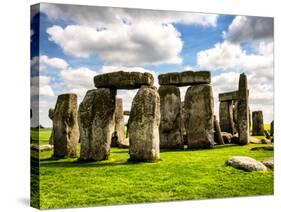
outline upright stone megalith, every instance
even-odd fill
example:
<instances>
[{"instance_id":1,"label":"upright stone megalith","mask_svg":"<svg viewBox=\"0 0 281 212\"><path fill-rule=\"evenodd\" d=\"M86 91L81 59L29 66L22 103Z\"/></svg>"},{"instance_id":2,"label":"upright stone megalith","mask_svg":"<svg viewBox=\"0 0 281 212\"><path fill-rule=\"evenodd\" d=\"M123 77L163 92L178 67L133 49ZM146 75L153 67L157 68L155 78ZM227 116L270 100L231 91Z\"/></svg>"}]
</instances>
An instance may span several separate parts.
<instances>
[{"instance_id":1,"label":"upright stone megalith","mask_svg":"<svg viewBox=\"0 0 281 212\"><path fill-rule=\"evenodd\" d=\"M110 149L112 134L114 130L115 123L114 122L115 100L116 90L112 89L104 88L89 90L81 103L80 102L79 111L79 125L81 134L80 139L81 144L80 157L81 160L92 161L97 161L104 160L108 159L110 153Z\"/></svg>"},{"instance_id":2,"label":"upright stone megalith","mask_svg":"<svg viewBox=\"0 0 281 212\"><path fill-rule=\"evenodd\" d=\"M214 145L214 123L213 119L214 113L214 106L213 93L211 85L207 84L203 84L201 85L197 85L189 87L186 92L185 99L185 111L186 115L185 122L187 136L187 140L188 148L212 148Z\"/></svg>"},{"instance_id":3,"label":"upright stone megalith","mask_svg":"<svg viewBox=\"0 0 281 212\"><path fill-rule=\"evenodd\" d=\"M217 144L222 145L224 144L224 141L222 135L220 126L218 120L217 121L215 114L214 116L214 132L215 130L214 136L214 140Z\"/></svg>"},{"instance_id":4,"label":"upright stone megalith","mask_svg":"<svg viewBox=\"0 0 281 212\"><path fill-rule=\"evenodd\" d=\"M248 94L247 81L247 77L243 72L241 75L240 73L239 83L238 96L237 115L237 123L239 138L239 144L244 145L249 143L249 116L248 111L249 113L248 106Z\"/></svg>"},{"instance_id":5,"label":"upright stone megalith","mask_svg":"<svg viewBox=\"0 0 281 212\"><path fill-rule=\"evenodd\" d=\"M274 136L274 121L272 121L270 125L270 135L273 136Z\"/></svg>"},{"instance_id":6,"label":"upright stone megalith","mask_svg":"<svg viewBox=\"0 0 281 212\"><path fill-rule=\"evenodd\" d=\"M51 120L53 121L54 111L54 110L55 109L51 108L50 107L48 115ZM53 145L54 141L53 143L53 128L50 136L49 139L49 144L52 145Z\"/></svg>"},{"instance_id":7,"label":"upright stone megalith","mask_svg":"<svg viewBox=\"0 0 281 212\"><path fill-rule=\"evenodd\" d=\"M252 136L263 136L264 134L264 130L263 115L262 111L253 111L252 114L252 124L253 122L252 131Z\"/></svg>"},{"instance_id":8,"label":"upright stone megalith","mask_svg":"<svg viewBox=\"0 0 281 212\"><path fill-rule=\"evenodd\" d=\"M161 118L159 131L160 137L160 147L163 148L183 148L184 146L182 139L181 130L181 108L180 89L173 85L161 85L158 90L160 97L160 106Z\"/></svg>"},{"instance_id":9,"label":"upright stone megalith","mask_svg":"<svg viewBox=\"0 0 281 212\"><path fill-rule=\"evenodd\" d=\"M159 136L160 114L160 98L156 88L147 86L141 86L133 100L128 123L129 137L129 141L130 145L129 149L130 159L140 161L154 161L160 158L159 147Z\"/></svg>"},{"instance_id":10,"label":"upright stone megalith","mask_svg":"<svg viewBox=\"0 0 281 212\"><path fill-rule=\"evenodd\" d=\"M79 138L79 131L77 114L77 94L63 94L58 96L55 108L53 114L53 130L54 152L54 157L59 158L67 157L67 156L71 157L75 157L77 152L77 146Z\"/></svg>"},{"instance_id":11,"label":"upright stone megalith","mask_svg":"<svg viewBox=\"0 0 281 212\"><path fill-rule=\"evenodd\" d=\"M115 128L112 137L111 147L117 147L124 146L125 142L125 129L124 120L123 107L123 103L122 98L116 98L115 107Z\"/></svg>"},{"instance_id":12,"label":"upright stone megalith","mask_svg":"<svg viewBox=\"0 0 281 212\"><path fill-rule=\"evenodd\" d=\"M234 134L235 130L233 115L233 102L231 101L221 101L219 105L219 113L220 127L223 132L227 132L233 134Z\"/></svg>"}]
</instances>

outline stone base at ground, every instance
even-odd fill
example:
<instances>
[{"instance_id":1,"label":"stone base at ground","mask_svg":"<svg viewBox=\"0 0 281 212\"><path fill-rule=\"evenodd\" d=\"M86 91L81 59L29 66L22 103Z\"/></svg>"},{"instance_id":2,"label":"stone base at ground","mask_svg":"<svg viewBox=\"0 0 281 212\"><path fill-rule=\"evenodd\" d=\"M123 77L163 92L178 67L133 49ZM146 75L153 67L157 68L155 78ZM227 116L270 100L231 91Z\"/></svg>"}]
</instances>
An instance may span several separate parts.
<instances>
[{"instance_id":1,"label":"stone base at ground","mask_svg":"<svg viewBox=\"0 0 281 212\"><path fill-rule=\"evenodd\" d=\"M226 161L226 165L228 165L238 169L241 169L247 171L263 171L267 170L267 167L262 163L250 157L244 156L234 156Z\"/></svg>"},{"instance_id":2,"label":"stone base at ground","mask_svg":"<svg viewBox=\"0 0 281 212\"><path fill-rule=\"evenodd\" d=\"M133 100L129 119L128 123L129 137L130 146L129 149L130 159L138 161L154 161L160 159L159 146L159 136L160 114L160 98L156 88L146 86L142 86L137 93Z\"/></svg>"},{"instance_id":3,"label":"stone base at ground","mask_svg":"<svg viewBox=\"0 0 281 212\"><path fill-rule=\"evenodd\" d=\"M266 166L266 167L273 170L274 168L274 158L272 157L270 158L269 158L261 162Z\"/></svg>"}]
</instances>

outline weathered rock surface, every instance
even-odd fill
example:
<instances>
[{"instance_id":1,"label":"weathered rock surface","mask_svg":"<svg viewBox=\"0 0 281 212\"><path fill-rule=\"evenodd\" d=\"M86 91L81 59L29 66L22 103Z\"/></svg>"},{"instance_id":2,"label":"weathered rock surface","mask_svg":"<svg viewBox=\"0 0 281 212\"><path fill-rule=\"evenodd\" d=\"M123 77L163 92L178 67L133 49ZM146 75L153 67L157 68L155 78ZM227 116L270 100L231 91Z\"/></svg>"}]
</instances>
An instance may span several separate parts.
<instances>
[{"instance_id":1,"label":"weathered rock surface","mask_svg":"<svg viewBox=\"0 0 281 212\"><path fill-rule=\"evenodd\" d=\"M227 132L233 134L235 133L235 128L233 118L233 105L232 101L222 101L224 102L220 102L219 107L219 111L220 127L223 132Z\"/></svg>"},{"instance_id":2,"label":"weathered rock surface","mask_svg":"<svg viewBox=\"0 0 281 212\"><path fill-rule=\"evenodd\" d=\"M63 94L58 96L55 108L53 112L53 130L54 152L54 157L61 158L69 156L70 157L75 157L77 153L77 146L79 138L78 116L77 109L77 94Z\"/></svg>"},{"instance_id":3,"label":"weathered rock surface","mask_svg":"<svg viewBox=\"0 0 281 212\"><path fill-rule=\"evenodd\" d=\"M234 156L226 161L226 165L228 165L238 169L241 169L247 171L263 171L267 170L267 167L262 163L250 157L244 156Z\"/></svg>"},{"instance_id":4,"label":"weathered rock surface","mask_svg":"<svg viewBox=\"0 0 281 212\"><path fill-rule=\"evenodd\" d=\"M272 157L270 158L269 158L261 162L266 166L266 167L273 170L274 168L274 158Z\"/></svg>"},{"instance_id":5,"label":"weathered rock surface","mask_svg":"<svg viewBox=\"0 0 281 212\"><path fill-rule=\"evenodd\" d=\"M270 127L270 135L273 136L274 134L274 121L272 121Z\"/></svg>"},{"instance_id":6,"label":"weathered rock surface","mask_svg":"<svg viewBox=\"0 0 281 212\"><path fill-rule=\"evenodd\" d=\"M48 144L42 145L35 144L31 144L31 149L42 152L45 151L49 151L53 149L53 145Z\"/></svg>"},{"instance_id":7,"label":"weathered rock surface","mask_svg":"<svg viewBox=\"0 0 281 212\"><path fill-rule=\"evenodd\" d=\"M214 128L215 132L214 136L214 140L217 144L222 145L224 144L224 142L221 132L221 130L218 120L217 121L215 114L214 116Z\"/></svg>"},{"instance_id":8,"label":"weathered rock surface","mask_svg":"<svg viewBox=\"0 0 281 212\"><path fill-rule=\"evenodd\" d=\"M225 132L221 132L222 137L225 144L227 144L231 143L233 135L231 133Z\"/></svg>"},{"instance_id":9,"label":"weathered rock surface","mask_svg":"<svg viewBox=\"0 0 281 212\"><path fill-rule=\"evenodd\" d=\"M81 160L94 161L106 160L109 157L112 134L114 130L115 123L114 122L115 100L116 90L104 88L105 89L97 89L89 90L83 100L80 104L79 109L79 114L80 140L81 144L80 157Z\"/></svg>"},{"instance_id":10,"label":"weathered rock surface","mask_svg":"<svg viewBox=\"0 0 281 212\"><path fill-rule=\"evenodd\" d=\"M249 136L249 143L256 144L261 144L261 139L259 139L253 136Z\"/></svg>"},{"instance_id":11,"label":"weathered rock surface","mask_svg":"<svg viewBox=\"0 0 281 212\"><path fill-rule=\"evenodd\" d=\"M123 106L123 102L121 98L116 98L115 105L115 111L114 115L115 121L115 129L112 136L111 146L113 147L117 147L123 143L124 143L125 137L125 127L124 123Z\"/></svg>"},{"instance_id":12,"label":"weathered rock surface","mask_svg":"<svg viewBox=\"0 0 281 212\"><path fill-rule=\"evenodd\" d=\"M264 134L266 138L266 139L270 139L271 138L270 133L266 130L264 130Z\"/></svg>"},{"instance_id":13,"label":"weathered rock surface","mask_svg":"<svg viewBox=\"0 0 281 212\"><path fill-rule=\"evenodd\" d=\"M231 91L233 92L229 92L221 93L219 95L219 101L228 101L237 100L238 98L238 91Z\"/></svg>"},{"instance_id":14,"label":"weathered rock surface","mask_svg":"<svg viewBox=\"0 0 281 212\"><path fill-rule=\"evenodd\" d=\"M54 109L52 108L50 108L49 111L48 115L51 120L53 120L54 113ZM53 128L50 136L49 139L49 144L52 145L53 145L54 141L53 143Z\"/></svg>"},{"instance_id":15,"label":"weathered rock surface","mask_svg":"<svg viewBox=\"0 0 281 212\"><path fill-rule=\"evenodd\" d=\"M159 131L160 137L160 148L183 148L184 146L182 139L181 130L181 107L180 90L176 86L166 85L161 85L158 90L160 97L160 106L161 118Z\"/></svg>"},{"instance_id":16,"label":"weathered rock surface","mask_svg":"<svg viewBox=\"0 0 281 212\"><path fill-rule=\"evenodd\" d=\"M185 124L186 129L187 137L188 148L212 148L214 145L214 123L213 125L214 106L213 93L211 85L204 84L200 85L197 85L189 87L186 92L185 97Z\"/></svg>"},{"instance_id":17,"label":"weathered rock surface","mask_svg":"<svg viewBox=\"0 0 281 212\"><path fill-rule=\"evenodd\" d=\"M239 84L238 96L237 115L237 124L239 136L239 143L242 145L248 144L249 142L249 114L248 107L249 109L248 102L248 95L249 95L247 83L247 77L243 72L241 75L240 73Z\"/></svg>"},{"instance_id":18,"label":"weathered rock surface","mask_svg":"<svg viewBox=\"0 0 281 212\"><path fill-rule=\"evenodd\" d=\"M263 138L260 140L262 144L270 144L271 143L270 139Z\"/></svg>"},{"instance_id":19,"label":"weathered rock surface","mask_svg":"<svg viewBox=\"0 0 281 212\"><path fill-rule=\"evenodd\" d=\"M153 75L149 73L145 72L146 73L134 72L129 72L120 71L116 72L108 73L98 75L94 77L94 82L96 87L99 88L104 88L125 89L134 89L139 88L143 85L153 86L154 80Z\"/></svg>"},{"instance_id":20,"label":"weathered rock surface","mask_svg":"<svg viewBox=\"0 0 281 212\"><path fill-rule=\"evenodd\" d=\"M263 136L264 134L264 130L263 115L262 111L253 111L252 114L252 123L253 121L252 134L254 136Z\"/></svg>"},{"instance_id":21,"label":"weathered rock surface","mask_svg":"<svg viewBox=\"0 0 281 212\"><path fill-rule=\"evenodd\" d=\"M133 100L129 119L128 123L129 137L129 141L130 145L129 149L130 159L140 161L154 161L160 159L159 146L159 136L160 114L160 98L156 88L146 86L142 86L137 93Z\"/></svg>"},{"instance_id":22,"label":"weathered rock surface","mask_svg":"<svg viewBox=\"0 0 281 212\"><path fill-rule=\"evenodd\" d=\"M158 76L158 80L160 85L166 85L185 86L202 84L210 84L211 82L211 75L209 71L195 71L197 72L189 71L185 71L181 72L175 72L171 73L161 74Z\"/></svg>"}]
</instances>

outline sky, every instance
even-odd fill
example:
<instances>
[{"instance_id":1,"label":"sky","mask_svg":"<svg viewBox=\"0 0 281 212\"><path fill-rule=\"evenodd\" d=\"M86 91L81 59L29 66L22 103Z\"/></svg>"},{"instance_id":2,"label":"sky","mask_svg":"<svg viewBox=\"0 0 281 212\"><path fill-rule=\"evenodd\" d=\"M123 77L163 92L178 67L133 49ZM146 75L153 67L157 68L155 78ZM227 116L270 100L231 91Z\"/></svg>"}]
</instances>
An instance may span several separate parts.
<instances>
[{"instance_id":1,"label":"sky","mask_svg":"<svg viewBox=\"0 0 281 212\"><path fill-rule=\"evenodd\" d=\"M159 74L189 70L197 71L202 70L207 70L211 72L214 98L215 113L218 117L218 93L233 91L238 89L239 73L246 73L248 80L250 111L263 110L264 123L270 123L273 119L273 74L274 70L273 53L273 18L184 12L101 7L41 3L40 7L32 7L31 12L31 105L34 114L31 122L31 126L37 126L39 122L46 127L51 127L52 123L48 116L48 110L55 107L57 96L63 93L76 93L78 97L78 104L82 101L87 90L94 89L93 77L98 74L112 72L121 70L126 71L148 72L153 74L156 87L160 87L157 79ZM132 100L138 90L118 90L117 95L123 99L124 110L130 110ZM182 102L187 88L188 87L180 87Z\"/></svg>"}]
</instances>

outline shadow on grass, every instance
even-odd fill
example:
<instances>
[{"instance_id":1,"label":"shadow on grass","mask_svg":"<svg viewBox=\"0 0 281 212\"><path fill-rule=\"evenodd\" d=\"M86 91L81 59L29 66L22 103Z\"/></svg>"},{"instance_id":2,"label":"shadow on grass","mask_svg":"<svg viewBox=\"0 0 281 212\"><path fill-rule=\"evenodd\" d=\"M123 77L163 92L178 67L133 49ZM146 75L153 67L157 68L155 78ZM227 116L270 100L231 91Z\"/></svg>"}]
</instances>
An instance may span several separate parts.
<instances>
[{"instance_id":1,"label":"shadow on grass","mask_svg":"<svg viewBox=\"0 0 281 212\"><path fill-rule=\"evenodd\" d=\"M74 161L65 161L64 159L60 160L55 160L52 158L45 158L47 159L43 159L39 162L43 162L44 163L40 163L40 167L61 167L66 168L81 167L88 167L86 168L93 167L111 167L123 165L136 165L141 164L146 162L138 161L132 161L128 159L129 160L123 161L117 161L113 162L107 161L90 162L86 161L82 161L78 159Z\"/></svg>"}]
</instances>

